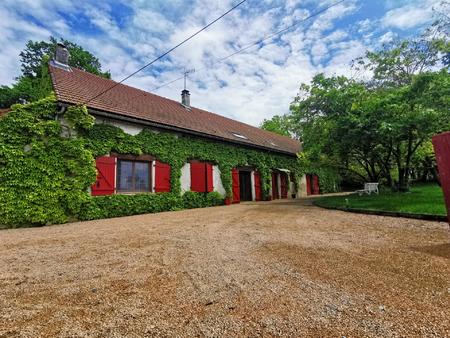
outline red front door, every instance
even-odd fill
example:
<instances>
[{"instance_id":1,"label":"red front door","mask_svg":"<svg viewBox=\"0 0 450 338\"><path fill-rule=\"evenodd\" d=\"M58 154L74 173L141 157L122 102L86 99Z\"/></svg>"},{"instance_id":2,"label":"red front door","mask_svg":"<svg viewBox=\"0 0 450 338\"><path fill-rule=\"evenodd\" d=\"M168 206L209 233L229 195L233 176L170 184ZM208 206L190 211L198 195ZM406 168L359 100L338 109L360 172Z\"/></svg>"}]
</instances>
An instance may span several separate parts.
<instances>
[{"instance_id":1,"label":"red front door","mask_svg":"<svg viewBox=\"0 0 450 338\"><path fill-rule=\"evenodd\" d=\"M306 184L307 196L311 195L312 191L311 186L311 175L307 174L306 177Z\"/></svg>"},{"instance_id":2,"label":"red front door","mask_svg":"<svg viewBox=\"0 0 450 338\"><path fill-rule=\"evenodd\" d=\"M278 185L278 181L277 176L279 176L275 173L272 173L272 199L277 199L279 198Z\"/></svg>"},{"instance_id":3,"label":"red front door","mask_svg":"<svg viewBox=\"0 0 450 338\"><path fill-rule=\"evenodd\" d=\"M232 185L233 199L233 203L239 203L240 201L240 194L239 175L239 170L235 169L232 169Z\"/></svg>"},{"instance_id":4,"label":"red front door","mask_svg":"<svg viewBox=\"0 0 450 338\"><path fill-rule=\"evenodd\" d=\"M262 200L261 185L261 176L259 172L255 171L254 174L255 195L255 199L256 201L260 201Z\"/></svg>"},{"instance_id":5,"label":"red front door","mask_svg":"<svg viewBox=\"0 0 450 338\"><path fill-rule=\"evenodd\" d=\"M313 194L316 195L320 194L319 177L316 175L314 175L313 178Z\"/></svg>"}]
</instances>

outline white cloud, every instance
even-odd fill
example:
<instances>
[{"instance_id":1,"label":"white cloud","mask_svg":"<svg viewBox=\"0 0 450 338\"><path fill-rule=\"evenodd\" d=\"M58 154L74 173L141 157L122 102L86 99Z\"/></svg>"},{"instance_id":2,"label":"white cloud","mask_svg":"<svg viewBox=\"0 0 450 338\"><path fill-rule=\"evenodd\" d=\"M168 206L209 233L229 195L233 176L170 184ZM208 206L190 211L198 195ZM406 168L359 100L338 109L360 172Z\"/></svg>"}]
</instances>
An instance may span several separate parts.
<instances>
[{"instance_id":1,"label":"white cloud","mask_svg":"<svg viewBox=\"0 0 450 338\"><path fill-rule=\"evenodd\" d=\"M379 38L379 42L382 46L382 44L387 44L395 40L396 36L396 34L391 31L388 31Z\"/></svg>"},{"instance_id":2,"label":"white cloud","mask_svg":"<svg viewBox=\"0 0 450 338\"><path fill-rule=\"evenodd\" d=\"M392 8L384 16L381 21L383 26L389 28L396 28L404 30L413 28L430 22L433 17L433 8L440 6L442 0L420 0L404 1L400 3L397 2L396 7L391 0L386 1L386 7Z\"/></svg>"},{"instance_id":3,"label":"white cloud","mask_svg":"<svg viewBox=\"0 0 450 338\"><path fill-rule=\"evenodd\" d=\"M402 8L397 8L387 12L382 21L383 25L386 27L392 27L402 29L408 29L425 23L431 19L432 15L431 11L423 10L425 9L412 7L407 6Z\"/></svg>"},{"instance_id":4,"label":"white cloud","mask_svg":"<svg viewBox=\"0 0 450 338\"><path fill-rule=\"evenodd\" d=\"M189 77L188 86L192 94L191 101L193 105L258 126L262 120L287 111L301 83L308 82L317 73L353 75L349 65L351 60L363 54L368 47L376 45L372 36L375 29L380 29L379 18L363 16L354 24L341 22L358 12L362 0L349 0L306 22L302 23L283 34L220 63L217 59L228 55L274 32L299 22L310 14L335 2L335 0L285 0L267 0L251 5L243 5L156 64L128 80L126 84L148 90L179 77L184 68L197 68L196 72ZM28 40L46 40L51 35L62 36L81 45L99 58L105 70L111 70L114 80L120 80L182 40L233 6L237 2L233 0L218 1L196 0L189 2L178 0L130 1L125 3L132 8L127 15L117 14L112 4L90 0L76 2L67 0L5 0L0 3L0 42L2 46L0 57L0 83L8 85L19 72L18 54ZM183 82L179 81L157 90L156 94L179 100ZM86 31L77 26L76 20L79 16L85 18ZM391 38L387 29L375 34L383 39ZM395 10L395 6L388 9Z\"/></svg>"}]
</instances>

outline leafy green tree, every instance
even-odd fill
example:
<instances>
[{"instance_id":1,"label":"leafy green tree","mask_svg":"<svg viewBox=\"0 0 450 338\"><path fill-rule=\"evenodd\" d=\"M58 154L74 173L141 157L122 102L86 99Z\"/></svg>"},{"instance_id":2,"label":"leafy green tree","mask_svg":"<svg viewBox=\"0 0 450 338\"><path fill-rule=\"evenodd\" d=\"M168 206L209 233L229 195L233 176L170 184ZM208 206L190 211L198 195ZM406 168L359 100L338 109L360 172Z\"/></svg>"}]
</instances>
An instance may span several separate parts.
<instances>
[{"instance_id":1,"label":"leafy green tree","mask_svg":"<svg viewBox=\"0 0 450 338\"><path fill-rule=\"evenodd\" d=\"M29 77L35 77L40 75L41 63L45 55L51 57L55 54L57 43L61 43L66 46L70 54L69 65L106 78L110 78L111 76L109 72L103 72L101 69L101 64L97 57L85 50L80 46L70 41L60 38L59 42L55 37L50 37L49 41L28 41L24 50L19 54L21 63L22 76Z\"/></svg>"},{"instance_id":2,"label":"leafy green tree","mask_svg":"<svg viewBox=\"0 0 450 338\"><path fill-rule=\"evenodd\" d=\"M324 165L332 166L337 170L346 172L363 180L377 181L384 169L380 164L380 156L378 127L379 119L369 107L373 102L369 101L370 96L364 85L353 80L348 79L342 76L338 77L327 78L322 74L315 76L310 85L302 85L300 93L291 106L291 114L298 133L302 136L305 152L312 163L320 163Z\"/></svg>"},{"instance_id":3,"label":"leafy green tree","mask_svg":"<svg viewBox=\"0 0 450 338\"><path fill-rule=\"evenodd\" d=\"M378 181L383 178L389 186L394 186L394 180L391 176L395 168L397 173L396 188L402 191L408 190L415 152L435 134L441 131L450 129L450 113L447 109L450 105L450 77L447 71L443 70L438 72L427 72L412 76L410 85L375 86L342 77L334 77L328 78L321 74L314 77L310 85L302 85L299 93L291 107L291 120L296 131L302 138L305 153L310 163L331 167L348 175L356 176L365 181Z\"/></svg>"},{"instance_id":4,"label":"leafy green tree","mask_svg":"<svg viewBox=\"0 0 450 338\"><path fill-rule=\"evenodd\" d=\"M48 60L55 54L56 46L58 40L53 37L51 37L49 42L45 41L28 41L25 48L20 54L22 75L17 78L15 83L11 86L0 86L0 108L8 108L15 103L33 102L48 96L52 89L50 77L48 73ZM80 46L67 40L60 39L59 42L64 43L70 52L69 65L106 78L110 78L110 72L102 72L99 60L89 52L85 50Z\"/></svg>"},{"instance_id":5,"label":"leafy green tree","mask_svg":"<svg viewBox=\"0 0 450 338\"><path fill-rule=\"evenodd\" d=\"M393 160L398 173L397 182L397 188L401 191L409 191L409 184L413 161L416 151L425 143L429 141L434 134L450 129L450 114L448 110L450 93L450 76L446 71L430 72L417 75L413 77L411 85L390 88L383 90L380 103L385 113L381 130L384 147L389 147L392 151Z\"/></svg>"},{"instance_id":6,"label":"leafy green tree","mask_svg":"<svg viewBox=\"0 0 450 338\"><path fill-rule=\"evenodd\" d=\"M432 42L435 48L441 53L442 57L442 62L444 66L449 67L450 65L450 16L447 14L450 13L450 1L441 1L437 9L434 9L436 19L432 25L426 30L424 34L424 38Z\"/></svg>"},{"instance_id":7,"label":"leafy green tree","mask_svg":"<svg viewBox=\"0 0 450 338\"><path fill-rule=\"evenodd\" d=\"M260 128L269 131L285 136L291 136L290 129L290 120L288 116L286 115L276 115L269 119L264 119L264 120L260 126Z\"/></svg>"},{"instance_id":8,"label":"leafy green tree","mask_svg":"<svg viewBox=\"0 0 450 338\"><path fill-rule=\"evenodd\" d=\"M373 72L373 78L367 83L374 86L381 87L407 85L411 83L414 75L431 69L439 63L442 57L434 42L424 39L419 39L415 40L410 40L398 41L384 45L382 49L378 51L367 51L364 57L357 58L353 65L355 69L359 70L364 69Z\"/></svg>"}]
</instances>

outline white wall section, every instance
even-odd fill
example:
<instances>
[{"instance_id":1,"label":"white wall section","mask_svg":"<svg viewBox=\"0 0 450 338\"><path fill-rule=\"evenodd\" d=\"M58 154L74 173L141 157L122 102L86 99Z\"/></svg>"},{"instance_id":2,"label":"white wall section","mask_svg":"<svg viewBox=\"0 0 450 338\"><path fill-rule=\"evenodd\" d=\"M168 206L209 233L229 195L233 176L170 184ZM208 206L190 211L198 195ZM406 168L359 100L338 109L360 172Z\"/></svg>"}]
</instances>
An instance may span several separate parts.
<instances>
[{"instance_id":1,"label":"white wall section","mask_svg":"<svg viewBox=\"0 0 450 338\"><path fill-rule=\"evenodd\" d=\"M183 193L191 190L191 178L190 163L185 163L181 170L181 192Z\"/></svg>"},{"instance_id":2,"label":"white wall section","mask_svg":"<svg viewBox=\"0 0 450 338\"><path fill-rule=\"evenodd\" d=\"M225 188L223 186L221 179L221 173L219 168L217 165L213 165L213 183L214 191L216 191L220 193L221 195L225 196L226 194Z\"/></svg>"}]
</instances>

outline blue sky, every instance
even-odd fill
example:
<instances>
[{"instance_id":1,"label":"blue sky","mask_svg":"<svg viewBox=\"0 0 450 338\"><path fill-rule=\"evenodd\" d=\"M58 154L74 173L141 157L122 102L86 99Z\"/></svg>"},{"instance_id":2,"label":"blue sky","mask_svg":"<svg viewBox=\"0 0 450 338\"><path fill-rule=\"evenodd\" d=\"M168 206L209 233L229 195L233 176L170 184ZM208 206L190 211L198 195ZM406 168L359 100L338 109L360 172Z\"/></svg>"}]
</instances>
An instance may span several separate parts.
<instances>
[{"instance_id":1,"label":"blue sky","mask_svg":"<svg viewBox=\"0 0 450 338\"><path fill-rule=\"evenodd\" d=\"M215 61L268 35L280 30L337 1L327 0L248 0L243 5L156 64L125 83L149 91L180 76L185 68L198 70L188 80L192 105L255 125L276 114L286 113L301 83L309 82L314 75L320 72L350 76L358 76L350 67L351 60L390 41L420 34L433 20L433 7L439 6L440 0L349 0L265 43L254 47L221 63ZM120 80L191 34L236 4L238 0L192 0L77 1L61 0L2 0L0 4L0 84L10 84L20 73L19 54L28 40L47 40L50 36L61 37L76 42L97 56L105 69L111 71L113 79ZM155 91L156 94L179 100L183 84L181 80Z\"/></svg>"}]
</instances>

